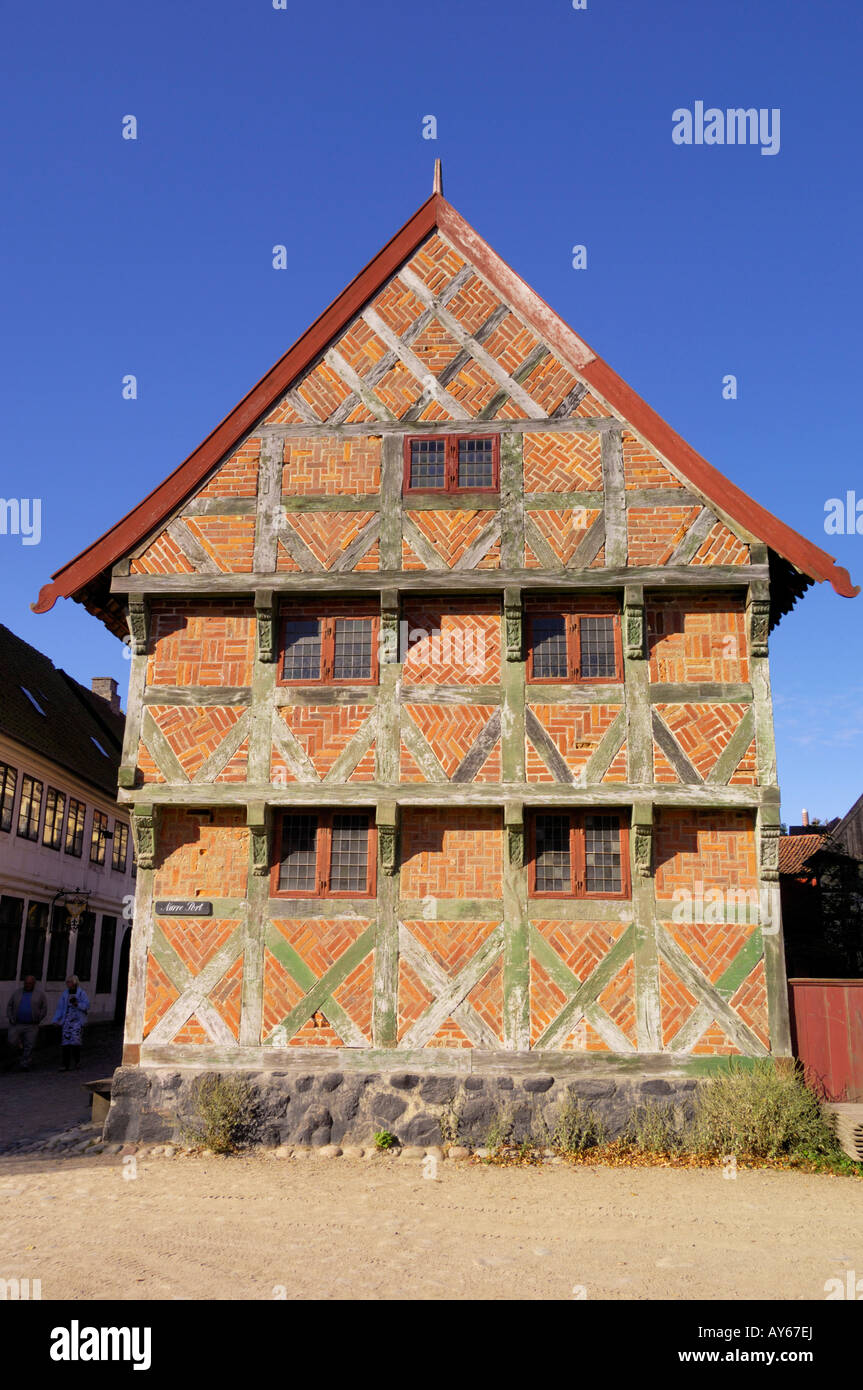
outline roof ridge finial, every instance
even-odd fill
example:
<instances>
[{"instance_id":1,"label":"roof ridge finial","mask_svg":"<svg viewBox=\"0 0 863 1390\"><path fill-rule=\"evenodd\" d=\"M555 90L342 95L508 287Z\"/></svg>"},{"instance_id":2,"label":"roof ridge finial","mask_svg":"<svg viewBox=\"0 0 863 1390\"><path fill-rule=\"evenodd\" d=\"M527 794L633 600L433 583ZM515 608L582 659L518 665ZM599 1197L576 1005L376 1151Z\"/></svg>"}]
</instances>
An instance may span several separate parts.
<instances>
[{"instance_id":1,"label":"roof ridge finial","mask_svg":"<svg viewBox=\"0 0 863 1390\"><path fill-rule=\"evenodd\" d=\"M436 158L434 168L433 194L443 195L442 162L441 158Z\"/></svg>"}]
</instances>

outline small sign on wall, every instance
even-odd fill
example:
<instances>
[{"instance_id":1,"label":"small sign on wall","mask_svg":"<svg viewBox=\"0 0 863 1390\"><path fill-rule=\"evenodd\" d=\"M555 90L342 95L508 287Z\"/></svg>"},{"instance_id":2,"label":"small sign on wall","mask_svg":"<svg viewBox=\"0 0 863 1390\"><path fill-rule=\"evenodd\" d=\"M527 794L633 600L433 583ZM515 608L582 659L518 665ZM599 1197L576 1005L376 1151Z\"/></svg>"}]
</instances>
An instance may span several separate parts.
<instances>
[{"instance_id":1,"label":"small sign on wall","mask_svg":"<svg viewBox=\"0 0 863 1390\"><path fill-rule=\"evenodd\" d=\"M157 900L155 904L155 915L168 916L203 917L212 915L213 905L211 901L201 900Z\"/></svg>"}]
</instances>

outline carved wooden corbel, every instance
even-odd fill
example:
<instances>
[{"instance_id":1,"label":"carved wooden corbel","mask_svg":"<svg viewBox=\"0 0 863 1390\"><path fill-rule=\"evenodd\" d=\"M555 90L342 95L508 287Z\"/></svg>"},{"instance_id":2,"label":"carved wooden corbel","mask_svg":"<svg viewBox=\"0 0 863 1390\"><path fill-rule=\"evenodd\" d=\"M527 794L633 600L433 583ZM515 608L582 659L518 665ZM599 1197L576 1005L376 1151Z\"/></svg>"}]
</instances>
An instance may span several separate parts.
<instances>
[{"instance_id":1,"label":"carved wooden corbel","mask_svg":"<svg viewBox=\"0 0 863 1390\"><path fill-rule=\"evenodd\" d=\"M381 590L380 601L381 605L380 628L380 665L399 663L401 657L399 650L399 595L396 589Z\"/></svg>"},{"instance_id":2,"label":"carved wooden corbel","mask_svg":"<svg viewBox=\"0 0 863 1390\"><path fill-rule=\"evenodd\" d=\"M131 825L138 869L147 870L155 868L155 833L156 809L153 804L138 803L134 806L131 818Z\"/></svg>"},{"instance_id":3,"label":"carved wooden corbel","mask_svg":"<svg viewBox=\"0 0 863 1390\"><path fill-rule=\"evenodd\" d=\"M255 598L257 655L260 662L268 663L273 662L276 658L275 609L273 590L256 590Z\"/></svg>"},{"instance_id":4,"label":"carved wooden corbel","mask_svg":"<svg viewBox=\"0 0 863 1390\"><path fill-rule=\"evenodd\" d=\"M525 832L523 803L519 802L507 801L504 808L504 816L506 833L508 861L511 867L519 869L523 867L525 862Z\"/></svg>"},{"instance_id":5,"label":"carved wooden corbel","mask_svg":"<svg viewBox=\"0 0 863 1390\"><path fill-rule=\"evenodd\" d=\"M633 845L632 854L635 871L640 877L650 877L653 869L653 807L649 804L638 804L633 807L632 826Z\"/></svg>"},{"instance_id":6,"label":"carved wooden corbel","mask_svg":"<svg viewBox=\"0 0 863 1390\"><path fill-rule=\"evenodd\" d=\"M521 590L517 588L504 588L504 620L506 660L515 662L522 660L523 646L523 636L522 599Z\"/></svg>"},{"instance_id":7,"label":"carved wooden corbel","mask_svg":"<svg viewBox=\"0 0 863 1390\"><path fill-rule=\"evenodd\" d=\"M642 585L626 585L625 590L624 613L624 648L626 657L631 660L639 660L644 658L645 648L644 597Z\"/></svg>"},{"instance_id":8,"label":"carved wooden corbel","mask_svg":"<svg viewBox=\"0 0 863 1390\"><path fill-rule=\"evenodd\" d=\"M128 600L127 611L127 623L129 630L129 643L132 656L144 656L148 654L149 644L149 630L146 599L139 595L131 595Z\"/></svg>"},{"instance_id":9,"label":"carved wooden corbel","mask_svg":"<svg viewBox=\"0 0 863 1390\"><path fill-rule=\"evenodd\" d=\"M750 655L754 657L768 657L768 640L770 624L770 609L769 584L764 581L756 581L749 585L747 600L748 638Z\"/></svg>"},{"instance_id":10,"label":"carved wooden corbel","mask_svg":"<svg viewBox=\"0 0 863 1390\"><path fill-rule=\"evenodd\" d=\"M269 868L269 833L267 807L262 803L249 803L247 807L246 823L250 830L251 856L252 873L257 876L267 875Z\"/></svg>"},{"instance_id":11,"label":"carved wooden corbel","mask_svg":"<svg viewBox=\"0 0 863 1390\"><path fill-rule=\"evenodd\" d=\"M391 801L377 803L376 818L379 862L382 873L393 875L396 871L398 864L398 804Z\"/></svg>"}]
</instances>

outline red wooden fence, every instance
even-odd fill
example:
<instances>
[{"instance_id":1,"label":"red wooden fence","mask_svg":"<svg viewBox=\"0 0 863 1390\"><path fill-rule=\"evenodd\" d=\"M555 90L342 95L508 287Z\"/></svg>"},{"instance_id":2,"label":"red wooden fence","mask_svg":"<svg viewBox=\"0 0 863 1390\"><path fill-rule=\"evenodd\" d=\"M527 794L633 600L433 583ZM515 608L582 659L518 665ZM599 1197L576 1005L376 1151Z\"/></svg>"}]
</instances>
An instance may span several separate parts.
<instances>
[{"instance_id":1,"label":"red wooden fence","mask_svg":"<svg viewBox=\"0 0 863 1390\"><path fill-rule=\"evenodd\" d=\"M842 980L797 978L789 980L793 1051L806 1068L807 1078L822 1091L826 1099L834 1101L863 1102L863 979Z\"/></svg>"}]
</instances>

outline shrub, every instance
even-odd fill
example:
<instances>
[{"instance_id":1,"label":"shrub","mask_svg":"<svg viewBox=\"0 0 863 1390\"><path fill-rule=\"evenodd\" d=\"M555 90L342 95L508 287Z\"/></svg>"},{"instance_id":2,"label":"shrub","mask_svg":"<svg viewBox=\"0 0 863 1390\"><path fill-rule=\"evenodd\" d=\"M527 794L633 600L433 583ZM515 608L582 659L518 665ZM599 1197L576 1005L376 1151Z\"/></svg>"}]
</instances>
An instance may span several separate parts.
<instances>
[{"instance_id":1,"label":"shrub","mask_svg":"<svg viewBox=\"0 0 863 1390\"><path fill-rule=\"evenodd\" d=\"M606 1139L605 1125L593 1108L572 1097L567 1097L561 1104L551 1135L551 1146L567 1153L579 1153L605 1143Z\"/></svg>"},{"instance_id":2,"label":"shrub","mask_svg":"<svg viewBox=\"0 0 863 1390\"><path fill-rule=\"evenodd\" d=\"M373 1141L377 1150L383 1152L388 1150L397 1145L397 1140L395 1135L388 1131L384 1130L380 1130L374 1134Z\"/></svg>"},{"instance_id":3,"label":"shrub","mask_svg":"<svg viewBox=\"0 0 863 1390\"><path fill-rule=\"evenodd\" d=\"M674 1152L680 1149L685 1141L676 1123L673 1105L647 1101L634 1109L630 1116L624 1137L626 1141L642 1151L665 1153Z\"/></svg>"},{"instance_id":4,"label":"shrub","mask_svg":"<svg viewBox=\"0 0 863 1390\"><path fill-rule=\"evenodd\" d=\"M201 1145L221 1154L234 1152L242 1142L250 1137L254 1126L255 1110L253 1091L241 1078L206 1075L197 1084L194 1101L195 1117L191 1123L182 1127L185 1138L192 1143Z\"/></svg>"},{"instance_id":5,"label":"shrub","mask_svg":"<svg viewBox=\"0 0 863 1390\"><path fill-rule=\"evenodd\" d=\"M838 1156L840 1149L834 1130L816 1094L806 1086L799 1065L760 1059L747 1067L733 1062L727 1070L702 1083L697 1090L695 1114L687 1137L689 1148L706 1153L744 1155L767 1158L790 1154Z\"/></svg>"},{"instance_id":6,"label":"shrub","mask_svg":"<svg viewBox=\"0 0 863 1390\"><path fill-rule=\"evenodd\" d=\"M484 1146L493 1151L497 1150L508 1144L512 1136L514 1125L514 1119L511 1106L506 1105L496 1110L484 1141Z\"/></svg>"}]
</instances>

